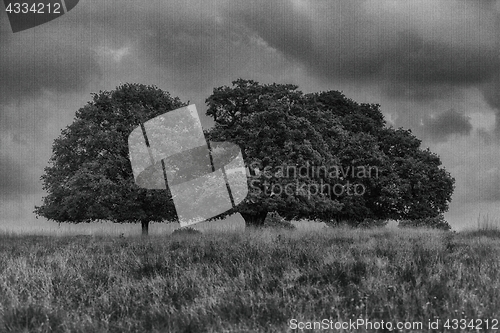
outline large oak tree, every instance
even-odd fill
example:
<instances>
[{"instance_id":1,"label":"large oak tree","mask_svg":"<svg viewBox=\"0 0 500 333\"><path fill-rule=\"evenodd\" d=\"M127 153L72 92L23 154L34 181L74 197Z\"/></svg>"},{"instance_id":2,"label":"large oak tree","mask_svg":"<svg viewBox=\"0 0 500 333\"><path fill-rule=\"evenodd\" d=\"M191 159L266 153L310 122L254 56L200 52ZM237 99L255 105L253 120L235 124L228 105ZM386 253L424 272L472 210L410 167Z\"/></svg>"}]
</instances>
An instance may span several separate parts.
<instances>
[{"instance_id":1,"label":"large oak tree","mask_svg":"<svg viewBox=\"0 0 500 333\"><path fill-rule=\"evenodd\" d=\"M54 142L49 165L41 178L48 195L44 197L42 205L35 208L35 213L55 221L76 223L103 220L118 222L141 223L143 234L147 234L150 221L176 220L176 212L169 190L149 189L140 187L135 183L129 156L128 137L132 131L146 121L171 110L186 106L181 101L156 87L139 84L124 84L111 91L103 91L93 95L93 100L77 111L74 122L66 128Z\"/></svg>"},{"instance_id":2,"label":"large oak tree","mask_svg":"<svg viewBox=\"0 0 500 333\"><path fill-rule=\"evenodd\" d=\"M338 91L304 94L295 85L285 84L262 85L255 81L239 79L233 82L233 87L222 86L214 89L213 93L206 101L208 106L207 115L214 119L215 125L207 134L211 140L234 142L240 146L249 172L249 193L245 201L237 208L248 224L261 225L268 211L276 211L286 218L318 218L329 221L347 220L356 224L366 219L409 219L434 217L446 211L453 191L454 180L441 165L439 157L427 150L420 149L420 141L408 130L387 128L378 104L360 104L347 98Z\"/></svg>"}]
</instances>

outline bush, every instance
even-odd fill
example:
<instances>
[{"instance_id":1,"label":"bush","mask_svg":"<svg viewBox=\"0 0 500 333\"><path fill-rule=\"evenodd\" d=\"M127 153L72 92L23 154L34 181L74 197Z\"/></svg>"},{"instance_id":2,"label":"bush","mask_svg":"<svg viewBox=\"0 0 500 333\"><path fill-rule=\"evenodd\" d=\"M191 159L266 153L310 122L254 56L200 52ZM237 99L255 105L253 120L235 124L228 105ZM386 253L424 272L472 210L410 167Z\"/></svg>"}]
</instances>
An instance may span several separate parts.
<instances>
[{"instance_id":1,"label":"bush","mask_svg":"<svg viewBox=\"0 0 500 333\"><path fill-rule=\"evenodd\" d=\"M363 228L367 229L372 228L383 227L388 224L388 220L384 219L364 218L362 221L353 219L340 221L334 220L325 221L326 224L333 227L340 227L359 228Z\"/></svg>"},{"instance_id":2,"label":"bush","mask_svg":"<svg viewBox=\"0 0 500 333\"><path fill-rule=\"evenodd\" d=\"M191 227L181 227L183 228L179 228L173 231L172 235L178 235L195 234L202 234L202 232L198 230Z\"/></svg>"},{"instance_id":3,"label":"bush","mask_svg":"<svg viewBox=\"0 0 500 333\"><path fill-rule=\"evenodd\" d=\"M400 227L423 227L435 229L446 230L450 230L451 227L442 214L438 215L439 216L410 220L401 220L398 225Z\"/></svg>"},{"instance_id":4,"label":"bush","mask_svg":"<svg viewBox=\"0 0 500 333\"><path fill-rule=\"evenodd\" d=\"M387 225L388 221L383 219L377 219L369 218L365 218L364 220L355 224L352 224L352 226L360 228L368 228L383 227Z\"/></svg>"},{"instance_id":5,"label":"bush","mask_svg":"<svg viewBox=\"0 0 500 333\"><path fill-rule=\"evenodd\" d=\"M271 212L267 214L267 215L264 222L264 227L276 228L280 228L292 230L296 229L296 227L290 222L285 220L276 212Z\"/></svg>"}]
</instances>

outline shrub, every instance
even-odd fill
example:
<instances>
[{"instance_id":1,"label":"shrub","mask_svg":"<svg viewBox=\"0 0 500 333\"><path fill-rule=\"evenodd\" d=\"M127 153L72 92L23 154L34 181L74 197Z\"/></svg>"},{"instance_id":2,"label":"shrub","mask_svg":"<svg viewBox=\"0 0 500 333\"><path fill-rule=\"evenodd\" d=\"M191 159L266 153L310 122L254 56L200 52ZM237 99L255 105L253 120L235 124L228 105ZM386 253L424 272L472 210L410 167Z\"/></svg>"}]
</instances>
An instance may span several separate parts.
<instances>
[{"instance_id":1,"label":"shrub","mask_svg":"<svg viewBox=\"0 0 500 333\"><path fill-rule=\"evenodd\" d=\"M183 228L179 228L173 231L172 235L177 235L194 234L202 234L202 232L198 230L191 227L181 227Z\"/></svg>"},{"instance_id":2,"label":"shrub","mask_svg":"<svg viewBox=\"0 0 500 333\"><path fill-rule=\"evenodd\" d=\"M401 220L398 225L400 227L423 227L435 229L446 230L450 230L451 227L442 214L434 217L425 218L410 220Z\"/></svg>"},{"instance_id":3,"label":"shrub","mask_svg":"<svg viewBox=\"0 0 500 333\"><path fill-rule=\"evenodd\" d=\"M387 225L388 221L383 219L377 219L369 218L365 218L364 220L354 225L356 227L364 228L368 228L383 227Z\"/></svg>"},{"instance_id":4,"label":"shrub","mask_svg":"<svg viewBox=\"0 0 500 333\"><path fill-rule=\"evenodd\" d=\"M280 228L292 230L297 228L290 222L285 220L276 212L271 212L267 214L267 215L264 222L264 227L276 228Z\"/></svg>"}]
</instances>

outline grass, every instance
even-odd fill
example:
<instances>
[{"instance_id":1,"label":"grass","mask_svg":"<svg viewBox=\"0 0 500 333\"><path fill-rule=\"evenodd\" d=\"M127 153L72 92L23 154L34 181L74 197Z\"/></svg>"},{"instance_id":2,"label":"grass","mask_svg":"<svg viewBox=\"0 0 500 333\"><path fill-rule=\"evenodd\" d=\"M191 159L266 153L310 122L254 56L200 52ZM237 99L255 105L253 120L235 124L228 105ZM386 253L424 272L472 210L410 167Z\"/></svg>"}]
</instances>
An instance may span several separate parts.
<instances>
[{"instance_id":1,"label":"grass","mask_svg":"<svg viewBox=\"0 0 500 333\"><path fill-rule=\"evenodd\" d=\"M483 237L496 238L500 239L500 220L491 218L489 215L482 215L484 216L479 215L477 221L477 228L469 228L462 231L462 234L467 235L470 237Z\"/></svg>"},{"instance_id":2,"label":"grass","mask_svg":"<svg viewBox=\"0 0 500 333\"><path fill-rule=\"evenodd\" d=\"M290 319L305 322L326 320L343 321L364 318L373 322L422 322L426 331L429 320L441 319L439 332L447 319L500 319L500 238L470 232L458 233L427 230L396 229L354 230L342 227L308 231L251 230L207 231L201 234L157 235L144 239L133 236L58 236L0 235L0 332L295 332L290 325ZM377 331L358 328L352 332Z\"/></svg>"}]
</instances>

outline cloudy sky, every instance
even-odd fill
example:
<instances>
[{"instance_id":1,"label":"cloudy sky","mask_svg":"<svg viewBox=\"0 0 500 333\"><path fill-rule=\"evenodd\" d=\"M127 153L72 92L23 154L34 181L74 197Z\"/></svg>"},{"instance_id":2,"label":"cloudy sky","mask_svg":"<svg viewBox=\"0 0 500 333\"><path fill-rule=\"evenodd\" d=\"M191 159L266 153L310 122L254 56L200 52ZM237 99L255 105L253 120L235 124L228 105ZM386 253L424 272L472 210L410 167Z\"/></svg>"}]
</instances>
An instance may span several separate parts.
<instances>
[{"instance_id":1,"label":"cloudy sky","mask_svg":"<svg viewBox=\"0 0 500 333\"><path fill-rule=\"evenodd\" d=\"M389 125L408 128L423 141L422 145L439 154L445 167L456 179L456 188L447 218L456 229L474 225L480 215L500 219L500 1L434 0L367 0L213 1L179 1L81 0L75 8L60 18L28 30L13 34L5 11L0 12L0 228L12 225L40 226L47 222L33 219L32 211L44 195L40 178L51 154L52 142L73 119L76 111L91 99L90 93L113 89L125 82L152 84L196 105L200 114L206 112L204 101L215 88L241 77L264 83L294 83L304 92L336 90L359 102L379 103ZM202 119L204 127L211 125L207 119Z\"/></svg>"}]
</instances>

